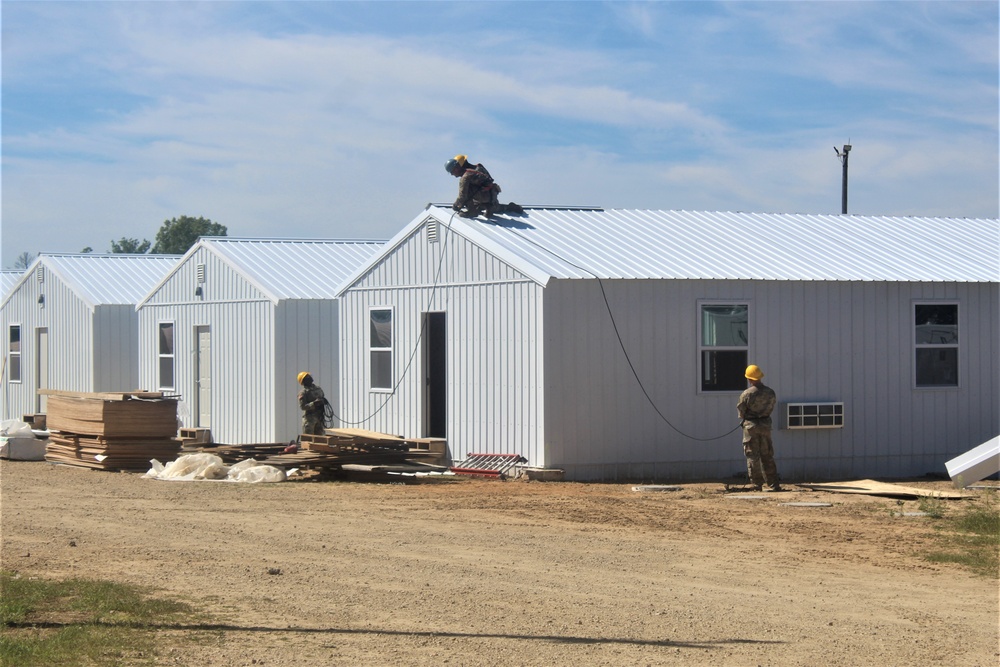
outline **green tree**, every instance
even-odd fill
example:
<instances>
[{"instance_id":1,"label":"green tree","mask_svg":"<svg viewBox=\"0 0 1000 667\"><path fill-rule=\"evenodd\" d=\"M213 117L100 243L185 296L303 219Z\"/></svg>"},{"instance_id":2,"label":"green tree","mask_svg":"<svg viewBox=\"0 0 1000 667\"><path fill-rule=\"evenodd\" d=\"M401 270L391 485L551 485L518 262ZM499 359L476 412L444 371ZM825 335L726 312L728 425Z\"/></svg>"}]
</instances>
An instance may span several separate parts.
<instances>
[{"instance_id":1,"label":"green tree","mask_svg":"<svg viewBox=\"0 0 1000 667\"><path fill-rule=\"evenodd\" d=\"M19 269L23 270L28 268L28 267L36 256L26 251L19 254L15 259L13 266L14 269Z\"/></svg>"},{"instance_id":2,"label":"green tree","mask_svg":"<svg viewBox=\"0 0 1000 667\"><path fill-rule=\"evenodd\" d=\"M144 240L140 242L139 239L122 237L119 241L111 240L111 253L120 254L145 254L149 249L151 244L149 240Z\"/></svg>"},{"instance_id":3,"label":"green tree","mask_svg":"<svg viewBox=\"0 0 1000 667\"><path fill-rule=\"evenodd\" d=\"M85 254L89 254L93 252L93 248L90 246L85 246L80 252L80 253Z\"/></svg>"},{"instance_id":4,"label":"green tree","mask_svg":"<svg viewBox=\"0 0 1000 667\"><path fill-rule=\"evenodd\" d=\"M164 222L157 234L151 252L155 254L183 254L194 245L200 236L227 236L227 230L225 226L202 217L194 218L187 216L182 216Z\"/></svg>"}]
</instances>

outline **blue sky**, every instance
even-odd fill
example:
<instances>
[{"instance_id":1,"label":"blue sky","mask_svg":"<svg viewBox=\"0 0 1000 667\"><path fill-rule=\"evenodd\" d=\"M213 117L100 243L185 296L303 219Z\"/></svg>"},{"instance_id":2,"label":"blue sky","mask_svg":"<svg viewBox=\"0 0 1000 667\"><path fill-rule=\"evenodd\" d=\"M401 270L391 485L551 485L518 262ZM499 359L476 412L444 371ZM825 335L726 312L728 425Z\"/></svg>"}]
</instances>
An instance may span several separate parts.
<instances>
[{"instance_id":1,"label":"blue sky","mask_svg":"<svg viewBox=\"0 0 1000 667\"><path fill-rule=\"evenodd\" d=\"M228 226L230 236L300 238L389 238L431 202L451 202L457 186L442 164L457 152L484 163L504 189L500 199L531 205L594 205L619 208L815 213L840 213L842 168L833 148L851 142L849 206L851 214L999 217L998 2L112 2L5 2L0 3L2 42L2 266L10 267L20 252L106 250L122 236L152 240L163 221L180 215L202 216Z\"/></svg>"}]
</instances>

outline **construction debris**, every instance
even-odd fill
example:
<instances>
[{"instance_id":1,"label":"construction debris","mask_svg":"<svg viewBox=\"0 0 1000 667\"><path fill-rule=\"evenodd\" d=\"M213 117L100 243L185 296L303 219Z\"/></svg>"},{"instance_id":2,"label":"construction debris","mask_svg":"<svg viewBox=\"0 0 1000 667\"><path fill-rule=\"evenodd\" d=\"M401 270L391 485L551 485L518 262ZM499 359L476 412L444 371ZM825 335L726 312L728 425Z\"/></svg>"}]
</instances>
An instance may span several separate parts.
<instances>
[{"instance_id":1,"label":"construction debris","mask_svg":"<svg viewBox=\"0 0 1000 667\"><path fill-rule=\"evenodd\" d=\"M469 457L455 466L451 467L451 471L457 474L494 478L505 478L508 470L521 463L527 463L527 459L517 454L487 454L480 453L468 455Z\"/></svg>"},{"instance_id":2,"label":"construction debris","mask_svg":"<svg viewBox=\"0 0 1000 667\"><path fill-rule=\"evenodd\" d=\"M270 483L286 481L287 477L285 470L249 459L237 463L231 466L226 466L218 456L201 453L184 455L165 465L154 459L151 463L152 467L144 476L145 478L169 481L216 481L254 483Z\"/></svg>"},{"instance_id":3,"label":"construction debris","mask_svg":"<svg viewBox=\"0 0 1000 667\"><path fill-rule=\"evenodd\" d=\"M214 454L227 463L249 459L286 470L299 469L309 472L309 476L343 476L349 473L376 475L439 472L447 471L447 467L437 464L449 462L446 442L441 439L409 439L399 436L359 429L325 429L323 435L301 434L299 444L275 443L240 445L210 445L198 446L186 441L185 451L196 449L201 452Z\"/></svg>"}]
</instances>

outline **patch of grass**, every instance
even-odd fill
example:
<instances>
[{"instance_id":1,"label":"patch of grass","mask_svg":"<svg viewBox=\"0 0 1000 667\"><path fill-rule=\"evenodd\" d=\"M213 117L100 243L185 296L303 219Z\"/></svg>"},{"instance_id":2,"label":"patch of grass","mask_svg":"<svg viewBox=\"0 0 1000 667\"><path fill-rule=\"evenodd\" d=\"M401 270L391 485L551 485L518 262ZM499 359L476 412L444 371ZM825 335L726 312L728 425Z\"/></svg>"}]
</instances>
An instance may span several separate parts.
<instances>
[{"instance_id":1,"label":"patch of grass","mask_svg":"<svg viewBox=\"0 0 1000 667\"><path fill-rule=\"evenodd\" d=\"M23 667L70 665L154 665L156 632L163 626L190 619L196 612L186 603L154 598L144 589L112 582L75 579L60 581L23 577L15 573L3 571L0 575L0 666Z\"/></svg>"},{"instance_id":2,"label":"patch of grass","mask_svg":"<svg viewBox=\"0 0 1000 667\"><path fill-rule=\"evenodd\" d=\"M955 563L968 568L979 575L996 579L1000 577L1000 510L995 495L991 493L976 500L973 505L956 514L942 512L936 516L930 513L938 522L936 526L937 532L935 536L939 549L924 554L925 558L933 562Z\"/></svg>"}]
</instances>

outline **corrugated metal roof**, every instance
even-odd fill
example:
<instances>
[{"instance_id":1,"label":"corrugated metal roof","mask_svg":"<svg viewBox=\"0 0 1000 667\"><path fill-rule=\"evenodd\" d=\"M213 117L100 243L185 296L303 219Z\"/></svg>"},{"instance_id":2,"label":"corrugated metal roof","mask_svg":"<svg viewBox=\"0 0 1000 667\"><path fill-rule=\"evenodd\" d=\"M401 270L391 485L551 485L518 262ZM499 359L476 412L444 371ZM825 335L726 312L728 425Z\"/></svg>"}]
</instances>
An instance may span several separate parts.
<instances>
[{"instance_id":1,"label":"corrugated metal roof","mask_svg":"<svg viewBox=\"0 0 1000 667\"><path fill-rule=\"evenodd\" d=\"M668 211L649 210L529 208L523 216L495 216L492 220L459 218L443 207L429 206L427 211L443 223L473 236L516 266L532 268L554 278L695 279L869 281L912 282L1000 282L1000 221L988 219Z\"/></svg>"},{"instance_id":2,"label":"corrugated metal roof","mask_svg":"<svg viewBox=\"0 0 1000 667\"><path fill-rule=\"evenodd\" d=\"M102 305L134 305L145 296L146 292L174 266L179 259L179 255L82 254L69 254L43 253L35 260L21 280L34 279L39 264L57 275L86 302L91 306Z\"/></svg>"},{"instance_id":3,"label":"corrugated metal roof","mask_svg":"<svg viewBox=\"0 0 1000 667\"><path fill-rule=\"evenodd\" d=\"M23 273L23 270L2 270L0 273L0 299L6 296L10 290L17 284Z\"/></svg>"},{"instance_id":4,"label":"corrugated metal roof","mask_svg":"<svg viewBox=\"0 0 1000 667\"><path fill-rule=\"evenodd\" d=\"M275 299L323 299L334 298L342 282L381 248L385 241L373 240L279 239L257 239L218 237L209 237L200 239L199 244L210 248L238 271Z\"/></svg>"}]
</instances>

